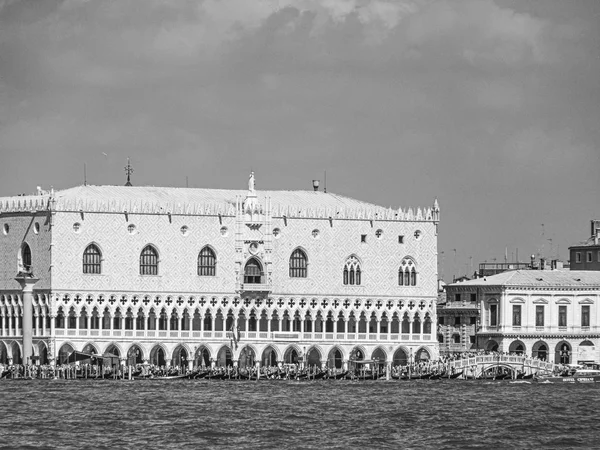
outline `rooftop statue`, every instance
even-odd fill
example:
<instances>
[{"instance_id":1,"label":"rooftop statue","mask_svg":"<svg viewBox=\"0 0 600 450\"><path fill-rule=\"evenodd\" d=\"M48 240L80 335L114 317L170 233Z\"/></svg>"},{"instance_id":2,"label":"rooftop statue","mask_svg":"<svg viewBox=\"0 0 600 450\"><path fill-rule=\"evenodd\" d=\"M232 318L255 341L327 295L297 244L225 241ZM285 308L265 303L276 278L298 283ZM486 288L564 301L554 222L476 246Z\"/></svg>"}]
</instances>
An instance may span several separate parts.
<instances>
[{"instance_id":1,"label":"rooftop statue","mask_svg":"<svg viewBox=\"0 0 600 450\"><path fill-rule=\"evenodd\" d=\"M248 184L248 190L252 192L256 191L255 190L255 180L254 173L253 170L250 174Z\"/></svg>"}]
</instances>

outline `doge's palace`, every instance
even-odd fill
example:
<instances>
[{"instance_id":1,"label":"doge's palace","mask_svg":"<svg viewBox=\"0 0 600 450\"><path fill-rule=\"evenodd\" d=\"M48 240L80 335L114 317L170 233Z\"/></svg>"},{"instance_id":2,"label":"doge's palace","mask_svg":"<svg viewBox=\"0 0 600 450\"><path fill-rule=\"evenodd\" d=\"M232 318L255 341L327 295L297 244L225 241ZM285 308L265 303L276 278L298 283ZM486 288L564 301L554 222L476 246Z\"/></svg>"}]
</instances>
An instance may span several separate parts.
<instances>
[{"instance_id":1,"label":"doge's palace","mask_svg":"<svg viewBox=\"0 0 600 450\"><path fill-rule=\"evenodd\" d=\"M117 355L122 362L185 366L306 364L342 368L351 361L364 360L380 365L395 365L437 357L436 323L438 202L427 208L390 209L324 191L257 191L253 172L245 190L85 185L59 191L38 191L37 195L0 198L0 362L62 363L71 351Z\"/></svg>"}]
</instances>

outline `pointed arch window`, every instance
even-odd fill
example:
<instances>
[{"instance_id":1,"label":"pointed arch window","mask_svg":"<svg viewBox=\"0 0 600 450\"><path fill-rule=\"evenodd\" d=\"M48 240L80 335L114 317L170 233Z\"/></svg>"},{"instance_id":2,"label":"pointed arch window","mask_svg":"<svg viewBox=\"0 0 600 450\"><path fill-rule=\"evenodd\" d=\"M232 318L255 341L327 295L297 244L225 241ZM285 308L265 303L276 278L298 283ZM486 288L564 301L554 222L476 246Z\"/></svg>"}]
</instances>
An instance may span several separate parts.
<instances>
[{"instance_id":1,"label":"pointed arch window","mask_svg":"<svg viewBox=\"0 0 600 450\"><path fill-rule=\"evenodd\" d=\"M20 261L22 268L23 271L28 272L31 270L32 263L32 259L31 250L28 244L24 242L21 248L21 261Z\"/></svg>"},{"instance_id":2,"label":"pointed arch window","mask_svg":"<svg viewBox=\"0 0 600 450\"><path fill-rule=\"evenodd\" d=\"M289 276L293 278L307 278L307 257L304 251L300 249L295 249L290 258L289 265Z\"/></svg>"},{"instance_id":3,"label":"pointed arch window","mask_svg":"<svg viewBox=\"0 0 600 450\"><path fill-rule=\"evenodd\" d=\"M417 277L416 264L412 259L407 257L403 259L399 268L398 273L398 285L401 286L417 286Z\"/></svg>"},{"instance_id":4,"label":"pointed arch window","mask_svg":"<svg viewBox=\"0 0 600 450\"><path fill-rule=\"evenodd\" d=\"M262 277L263 273L262 271L262 267L259 261L255 258L251 258L246 264L244 270L244 283L255 284L262 284Z\"/></svg>"},{"instance_id":5,"label":"pointed arch window","mask_svg":"<svg viewBox=\"0 0 600 450\"><path fill-rule=\"evenodd\" d=\"M361 285L361 274L360 263L355 256L351 256L347 261L344 267L343 276L343 281L344 285Z\"/></svg>"},{"instance_id":6,"label":"pointed arch window","mask_svg":"<svg viewBox=\"0 0 600 450\"><path fill-rule=\"evenodd\" d=\"M142 251L140 255L140 275L158 275L158 254L155 248L148 244Z\"/></svg>"},{"instance_id":7,"label":"pointed arch window","mask_svg":"<svg viewBox=\"0 0 600 450\"><path fill-rule=\"evenodd\" d=\"M216 276L216 256L214 251L210 247L206 246L200 251L198 258L198 276Z\"/></svg>"},{"instance_id":8,"label":"pointed arch window","mask_svg":"<svg viewBox=\"0 0 600 450\"><path fill-rule=\"evenodd\" d=\"M101 262L102 256L100 251L98 247L94 244L90 244L85 248L83 255L83 274L101 274Z\"/></svg>"}]
</instances>

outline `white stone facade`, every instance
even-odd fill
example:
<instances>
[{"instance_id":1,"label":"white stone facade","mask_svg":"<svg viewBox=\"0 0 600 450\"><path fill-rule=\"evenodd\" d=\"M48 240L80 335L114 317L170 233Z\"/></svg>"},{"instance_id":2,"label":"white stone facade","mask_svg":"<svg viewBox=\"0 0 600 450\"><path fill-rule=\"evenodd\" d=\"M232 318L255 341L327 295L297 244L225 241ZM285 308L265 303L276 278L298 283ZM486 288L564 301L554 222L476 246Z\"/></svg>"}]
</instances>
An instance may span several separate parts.
<instances>
[{"instance_id":1,"label":"white stone facade","mask_svg":"<svg viewBox=\"0 0 600 450\"><path fill-rule=\"evenodd\" d=\"M435 332L437 285L437 230L440 208L392 210L330 193L297 191L256 191L249 182L249 191L139 187L85 186L28 197L0 198L0 257L1 358L17 360L20 353L22 294L14 278L20 266L24 243L30 248L32 273L39 279L34 288L34 354L52 361L69 350L108 352L142 361L195 365L247 360L343 365L355 357L397 363L413 358L438 357ZM140 275L140 254L148 244L158 253L157 275ZM92 243L101 253L101 273L83 273L83 254ZM198 275L198 255L207 245L216 258L215 275ZM306 277L290 277L290 256L298 248L306 258ZM360 284L344 284L344 266L350 258L360 267ZM247 264L254 257L262 271L259 280L243 279ZM399 285L399 268L413 269L415 280ZM230 330L236 330L237 344L232 338Z\"/></svg>"},{"instance_id":2,"label":"white stone facade","mask_svg":"<svg viewBox=\"0 0 600 450\"><path fill-rule=\"evenodd\" d=\"M478 348L513 353L521 353L555 363L600 362L600 272L555 270L517 270L446 286L447 295L453 297L457 294L467 297L475 293L480 314L479 327L476 338Z\"/></svg>"}]
</instances>

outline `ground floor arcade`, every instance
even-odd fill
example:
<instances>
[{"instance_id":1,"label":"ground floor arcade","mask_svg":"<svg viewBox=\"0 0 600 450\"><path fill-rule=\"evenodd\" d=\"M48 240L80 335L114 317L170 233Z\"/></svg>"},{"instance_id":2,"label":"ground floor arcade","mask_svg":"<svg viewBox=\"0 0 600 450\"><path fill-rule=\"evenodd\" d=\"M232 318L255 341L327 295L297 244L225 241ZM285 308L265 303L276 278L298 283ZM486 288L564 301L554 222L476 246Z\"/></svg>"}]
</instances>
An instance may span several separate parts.
<instances>
[{"instance_id":1,"label":"ground floor arcade","mask_svg":"<svg viewBox=\"0 0 600 450\"><path fill-rule=\"evenodd\" d=\"M489 336L478 336L478 348L495 352L503 352L531 357L557 364L600 363L600 336L534 336L530 337L518 336Z\"/></svg>"},{"instance_id":2,"label":"ground floor arcade","mask_svg":"<svg viewBox=\"0 0 600 450\"><path fill-rule=\"evenodd\" d=\"M169 367L174 366L191 369L199 367L222 367L233 366L242 367L297 365L301 367L311 367L347 369L361 360L372 366L402 366L412 363L425 362L438 356L436 343L402 344L391 345L387 343L355 343L249 342L201 342L195 343L144 341L134 342L57 340L34 340L33 347L34 361L38 364L64 364L73 351L96 355L103 355L127 365L146 364ZM0 364L21 364L22 344L17 340L0 340Z\"/></svg>"}]
</instances>

